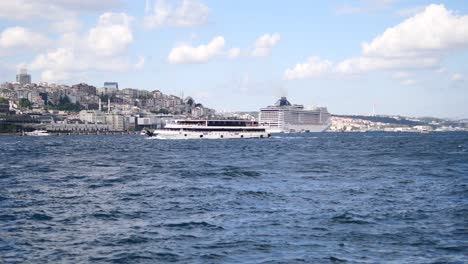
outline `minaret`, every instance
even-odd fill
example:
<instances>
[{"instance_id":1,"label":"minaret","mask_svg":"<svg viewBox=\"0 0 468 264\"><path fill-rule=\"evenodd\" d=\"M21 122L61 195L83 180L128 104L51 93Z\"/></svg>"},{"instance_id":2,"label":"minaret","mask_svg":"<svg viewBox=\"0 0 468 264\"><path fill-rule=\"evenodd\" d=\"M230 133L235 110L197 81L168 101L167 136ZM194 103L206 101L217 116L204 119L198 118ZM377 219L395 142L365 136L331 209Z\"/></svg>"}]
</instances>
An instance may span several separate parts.
<instances>
[{"instance_id":1,"label":"minaret","mask_svg":"<svg viewBox=\"0 0 468 264\"><path fill-rule=\"evenodd\" d=\"M99 107L98 109L101 113L102 109L102 106L101 99L99 96Z\"/></svg>"},{"instance_id":2,"label":"minaret","mask_svg":"<svg viewBox=\"0 0 468 264\"><path fill-rule=\"evenodd\" d=\"M110 96L108 99L108 110L107 108L108 112L109 114L110 112L110 106L111 108L110 101Z\"/></svg>"}]
</instances>

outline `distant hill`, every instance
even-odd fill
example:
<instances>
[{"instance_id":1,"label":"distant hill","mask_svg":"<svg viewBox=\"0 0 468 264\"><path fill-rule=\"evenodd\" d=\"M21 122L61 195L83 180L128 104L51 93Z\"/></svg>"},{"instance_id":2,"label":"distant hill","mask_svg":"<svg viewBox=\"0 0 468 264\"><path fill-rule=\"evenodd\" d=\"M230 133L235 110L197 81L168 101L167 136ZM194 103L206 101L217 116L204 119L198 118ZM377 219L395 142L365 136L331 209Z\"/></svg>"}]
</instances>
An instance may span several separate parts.
<instances>
[{"instance_id":1,"label":"distant hill","mask_svg":"<svg viewBox=\"0 0 468 264\"><path fill-rule=\"evenodd\" d=\"M332 115L336 117L347 118L351 118L356 119L367 120L373 122L377 122L400 125L411 126L428 125L428 123L426 122L409 120L403 117L396 118L392 117L380 116L374 116L354 115Z\"/></svg>"}]
</instances>

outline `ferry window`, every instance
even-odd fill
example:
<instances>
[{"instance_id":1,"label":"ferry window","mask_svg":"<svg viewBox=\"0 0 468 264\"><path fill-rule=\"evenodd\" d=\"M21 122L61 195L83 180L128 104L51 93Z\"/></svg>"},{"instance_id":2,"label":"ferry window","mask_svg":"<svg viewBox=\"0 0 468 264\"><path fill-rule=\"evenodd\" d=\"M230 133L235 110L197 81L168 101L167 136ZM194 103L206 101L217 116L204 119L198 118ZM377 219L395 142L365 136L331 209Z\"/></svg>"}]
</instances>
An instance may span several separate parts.
<instances>
[{"instance_id":1,"label":"ferry window","mask_svg":"<svg viewBox=\"0 0 468 264\"><path fill-rule=\"evenodd\" d=\"M203 135L200 135L200 138L203 138Z\"/></svg>"}]
</instances>

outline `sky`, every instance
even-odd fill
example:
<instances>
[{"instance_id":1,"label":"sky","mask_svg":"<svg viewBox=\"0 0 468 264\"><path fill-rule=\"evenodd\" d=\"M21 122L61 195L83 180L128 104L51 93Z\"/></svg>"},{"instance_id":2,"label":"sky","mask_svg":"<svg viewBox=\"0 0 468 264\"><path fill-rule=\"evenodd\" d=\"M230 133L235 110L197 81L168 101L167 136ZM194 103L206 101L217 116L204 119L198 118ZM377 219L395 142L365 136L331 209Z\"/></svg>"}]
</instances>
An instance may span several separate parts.
<instances>
[{"instance_id":1,"label":"sky","mask_svg":"<svg viewBox=\"0 0 468 264\"><path fill-rule=\"evenodd\" d=\"M106 81L117 81L120 88L132 88L161 91L168 94L189 96L209 107L221 111L254 111L273 103L281 96L286 96L293 103L309 106L326 106L332 114L372 114L374 108L376 114L454 118L468 118L468 4L465 0L436 2L417 0L386 0L326 1L292 0L284 1L252 0L221 1L217 0L9 0L0 2L0 82L12 82L20 68L28 68L34 82L73 84L84 82L100 87Z\"/></svg>"}]
</instances>

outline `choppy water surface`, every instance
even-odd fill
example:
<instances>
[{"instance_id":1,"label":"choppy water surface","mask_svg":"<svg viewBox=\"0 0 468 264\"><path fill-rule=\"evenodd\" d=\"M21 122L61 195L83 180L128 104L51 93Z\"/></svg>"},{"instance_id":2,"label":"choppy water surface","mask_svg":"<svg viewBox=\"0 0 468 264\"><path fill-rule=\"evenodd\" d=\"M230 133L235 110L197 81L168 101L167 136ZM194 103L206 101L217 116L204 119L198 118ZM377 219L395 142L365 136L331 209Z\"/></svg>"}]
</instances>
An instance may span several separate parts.
<instances>
[{"instance_id":1,"label":"choppy water surface","mask_svg":"<svg viewBox=\"0 0 468 264\"><path fill-rule=\"evenodd\" d=\"M468 263L468 133L413 134L379 133L339 134L321 133L288 135L262 140L196 140L188 141L148 140L139 136L103 136L23 137L0 137L0 263L88 262L99 263L151 263L172 262L195 263L317 263L338 262L379 263L386 262L401 263Z\"/></svg>"}]
</instances>

